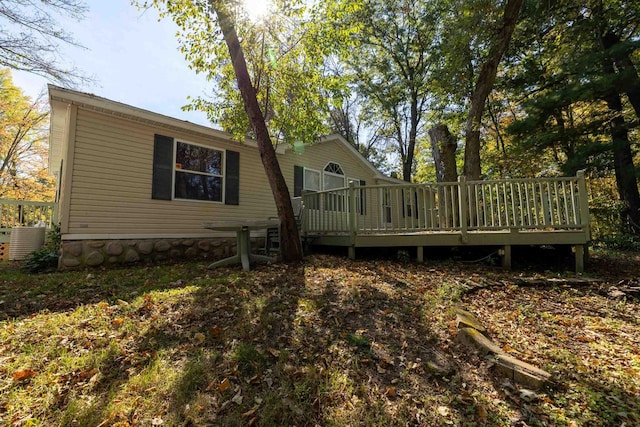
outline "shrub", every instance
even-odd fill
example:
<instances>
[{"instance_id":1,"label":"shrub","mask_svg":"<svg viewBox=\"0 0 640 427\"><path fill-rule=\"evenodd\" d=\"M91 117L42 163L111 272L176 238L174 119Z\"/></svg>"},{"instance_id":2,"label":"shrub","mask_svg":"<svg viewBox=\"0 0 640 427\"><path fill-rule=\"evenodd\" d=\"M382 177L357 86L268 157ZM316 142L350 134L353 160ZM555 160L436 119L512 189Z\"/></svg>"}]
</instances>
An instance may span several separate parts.
<instances>
[{"instance_id":1,"label":"shrub","mask_svg":"<svg viewBox=\"0 0 640 427\"><path fill-rule=\"evenodd\" d=\"M25 260L22 266L24 270L31 273L35 273L57 268L59 249L60 249L61 239L60 226L55 223L47 234L47 243L40 249L30 253Z\"/></svg>"},{"instance_id":2,"label":"shrub","mask_svg":"<svg viewBox=\"0 0 640 427\"><path fill-rule=\"evenodd\" d=\"M595 243L609 249L619 250L626 251L640 251L640 237L636 235L628 233L619 233L614 235L602 237L598 240Z\"/></svg>"}]
</instances>

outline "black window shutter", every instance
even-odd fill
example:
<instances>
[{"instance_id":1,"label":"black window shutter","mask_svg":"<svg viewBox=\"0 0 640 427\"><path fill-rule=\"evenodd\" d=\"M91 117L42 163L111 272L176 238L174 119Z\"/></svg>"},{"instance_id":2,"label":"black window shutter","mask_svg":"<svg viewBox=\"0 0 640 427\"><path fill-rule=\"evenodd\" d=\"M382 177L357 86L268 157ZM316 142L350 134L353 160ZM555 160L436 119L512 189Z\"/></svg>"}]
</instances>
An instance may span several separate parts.
<instances>
[{"instance_id":1,"label":"black window shutter","mask_svg":"<svg viewBox=\"0 0 640 427\"><path fill-rule=\"evenodd\" d=\"M303 187L304 173L304 168L300 166L294 165L294 197L298 197L302 196Z\"/></svg>"},{"instance_id":2,"label":"black window shutter","mask_svg":"<svg viewBox=\"0 0 640 427\"><path fill-rule=\"evenodd\" d=\"M154 138L153 176L152 181L152 199L171 200L172 194L173 168L173 138L166 136L156 134Z\"/></svg>"},{"instance_id":3,"label":"black window shutter","mask_svg":"<svg viewBox=\"0 0 640 427\"><path fill-rule=\"evenodd\" d=\"M226 151L225 170L225 204L230 205L239 205L239 177L240 171L239 152L228 150Z\"/></svg>"}]
</instances>

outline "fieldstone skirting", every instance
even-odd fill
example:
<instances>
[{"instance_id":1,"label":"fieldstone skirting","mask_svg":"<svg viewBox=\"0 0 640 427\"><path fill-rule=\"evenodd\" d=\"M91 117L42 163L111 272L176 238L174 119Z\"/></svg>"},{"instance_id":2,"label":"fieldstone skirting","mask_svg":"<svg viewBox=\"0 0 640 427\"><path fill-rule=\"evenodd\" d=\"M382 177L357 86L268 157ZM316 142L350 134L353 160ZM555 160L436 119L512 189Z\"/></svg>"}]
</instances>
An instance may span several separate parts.
<instances>
[{"instance_id":1,"label":"fieldstone skirting","mask_svg":"<svg viewBox=\"0 0 640 427\"><path fill-rule=\"evenodd\" d=\"M64 241L61 246L61 252L58 265L61 270L109 265L128 264L139 262L168 262L190 260L217 260L233 255L236 251L236 238L186 238L184 239L142 239L112 240L90 240ZM252 245L254 249L263 245L265 239L257 238L252 238Z\"/></svg>"}]
</instances>

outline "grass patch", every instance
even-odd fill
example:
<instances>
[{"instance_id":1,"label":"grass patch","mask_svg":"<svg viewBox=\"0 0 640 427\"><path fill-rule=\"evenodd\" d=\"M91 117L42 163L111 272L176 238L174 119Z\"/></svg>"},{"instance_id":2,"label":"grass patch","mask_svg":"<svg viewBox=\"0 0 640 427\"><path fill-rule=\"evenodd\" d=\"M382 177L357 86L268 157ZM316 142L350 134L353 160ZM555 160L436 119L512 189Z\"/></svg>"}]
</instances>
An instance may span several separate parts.
<instances>
[{"instance_id":1,"label":"grass patch","mask_svg":"<svg viewBox=\"0 0 640 427\"><path fill-rule=\"evenodd\" d=\"M266 357L257 350L253 344L247 343L240 343L233 352L232 359L237 363L238 371L245 376L252 376L262 371L266 363Z\"/></svg>"},{"instance_id":2,"label":"grass patch","mask_svg":"<svg viewBox=\"0 0 640 427\"><path fill-rule=\"evenodd\" d=\"M640 307L637 301L610 300L606 295L606 285L587 288L501 286L464 295L465 281L481 282L480 276L507 283L524 273L447 262L424 265L382 260L353 262L329 256L312 256L301 266L271 265L247 273L228 269L209 270L194 264L29 275L6 263L0 265L0 425L229 425L330 425L492 425L634 425L640 423L638 401L640 390ZM553 372L555 382L532 402L521 401L518 392L493 375L485 361L457 344L452 327L455 306L461 304L479 316L495 340L516 356ZM615 284L623 277L638 277L638 259L629 254L616 260L614 272L596 253L595 271Z\"/></svg>"},{"instance_id":3,"label":"grass patch","mask_svg":"<svg viewBox=\"0 0 640 427\"><path fill-rule=\"evenodd\" d=\"M348 343L353 346L358 350L362 352L366 353L370 352L371 348L371 344L368 338L362 334L356 333L348 333L345 338Z\"/></svg>"}]
</instances>

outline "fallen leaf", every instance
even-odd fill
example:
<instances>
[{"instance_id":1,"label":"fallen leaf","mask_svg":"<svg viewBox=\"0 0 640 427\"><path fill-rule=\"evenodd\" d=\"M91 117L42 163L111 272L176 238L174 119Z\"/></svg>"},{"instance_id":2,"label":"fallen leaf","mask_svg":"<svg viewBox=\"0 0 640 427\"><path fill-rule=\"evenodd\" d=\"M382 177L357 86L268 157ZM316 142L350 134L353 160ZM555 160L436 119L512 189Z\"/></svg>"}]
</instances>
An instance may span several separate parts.
<instances>
[{"instance_id":1,"label":"fallen leaf","mask_svg":"<svg viewBox=\"0 0 640 427\"><path fill-rule=\"evenodd\" d=\"M258 408L258 406L255 406L248 411L242 414L242 417L246 418L250 417L254 415Z\"/></svg>"},{"instance_id":2,"label":"fallen leaf","mask_svg":"<svg viewBox=\"0 0 640 427\"><path fill-rule=\"evenodd\" d=\"M195 344L202 344L205 340L205 335L202 333L199 332L195 334L193 339Z\"/></svg>"},{"instance_id":3,"label":"fallen leaf","mask_svg":"<svg viewBox=\"0 0 640 427\"><path fill-rule=\"evenodd\" d=\"M219 326L212 326L209 331L210 335L211 335L216 338L220 336L221 334L221 330Z\"/></svg>"},{"instance_id":4,"label":"fallen leaf","mask_svg":"<svg viewBox=\"0 0 640 427\"><path fill-rule=\"evenodd\" d=\"M391 386L389 386L388 388L387 386L386 393L387 397L392 397L390 398L396 397L396 392L395 387Z\"/></svg>"},{"instance_id":5,"label":"fallen leaf","mask_svg":"<svg viewBox=\"0 0 640 427\"><path fill-rule=\"evenodd\" d=\"M486 422L488 417L488 413L484 405L478 405L477 404L476 409L477 416L480 422L484 423Z\"/></svg>"},{"instance_id":6,"label":"fallen leaf","mask_svg":"<svg viewBox=\"0 0 640 427\"><path fill-rule=\"evenodd\" d=\"M82 380L92 376L96 374L98 371L98 370L94 368L92 369L87 369L83 371L82 371L78 374L78 378Z\"/></svg>"},{"instance_id":7,"label":"fallen leaf","mask_svg":"<svg viewBox=\"0 0 640 427\"><path fill-rule=\"evenodd\" d=\"M240 390L231 400L231 402L238 404L236 405L241 405L243 401L243 397Z\"/></svg>"},{"instance_id":8,"label":"fallen leaf","mask_svg":"<svg viewBox=\"0 0 640 427\"><path fill-rule=\"evenodd\" d=\"M280 351L279 351L275 349L270 347L269 349L268 347L268 352L273 356L277 358L280 354Z\"/></svg>"},{"instance_id":9,"label":"fallen leaf","mask_svg":"<svg viewBox=\"0 0 640 427\"><path fill-rule=\"evenodd\" d=\"M223 392L230 388L231 384L228 378L225 378L220 384L218 387L218 391L221 392Z\"/></svg>"},{"instance_id":10,"label":"fallen leaf","mask_svg":"<svg viewBox=\"0 0 640 427\"><path fill-rule=\"evenodd\" d=\"M26 369L15 371L12 376L14 381L24 381L34 377L37 375L37 372L29 368L26 368Z\"/></svg>"},{"instance_id":11,"label":"fallen leaf","mask_svg":"<svg viewBox=\"0 0 640 427\"><path fill-rule=\"evenodd\" d=\"M438 406L437 410L440 415L445 417L450 415L451 413L451 411L449 407L445 406Z\"/></svg>"},{"instance_id":12,"label":"fallen leaf","mask_svg":"<svg viewBox=\"0 0 640 427\"><path fill-rule=\"evenodd\" d=\"M502 348L502 350L508 353L511 352L515 352L515 349L507 343Z\"/></svg>"},{"instance_id":13,"label":"fallen leaf","mask_svg":"<svg viewBox=\"0 0 640 427\"><path fill-rule=\"evenodd\" d=\"M114 319L111 323L112 327L118 327L122 325L124 321L124 319L120 318L116 318L118 319Z\"/></svg>"}]
</instances>

